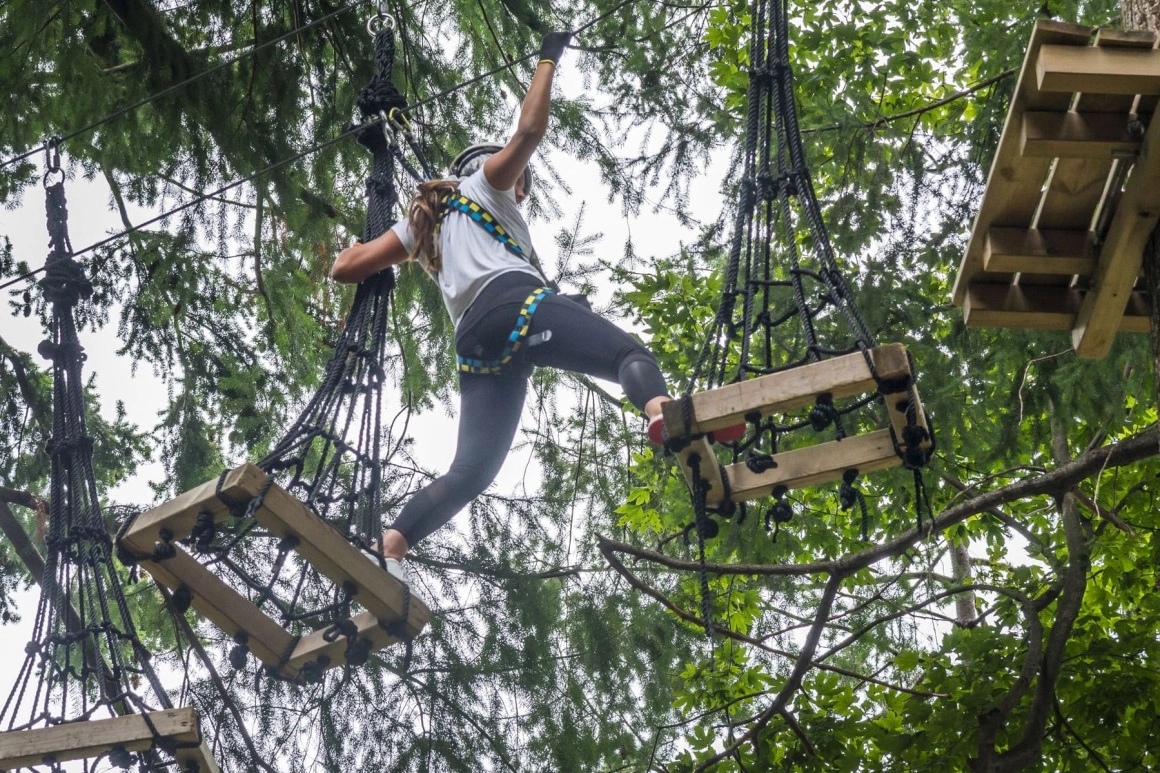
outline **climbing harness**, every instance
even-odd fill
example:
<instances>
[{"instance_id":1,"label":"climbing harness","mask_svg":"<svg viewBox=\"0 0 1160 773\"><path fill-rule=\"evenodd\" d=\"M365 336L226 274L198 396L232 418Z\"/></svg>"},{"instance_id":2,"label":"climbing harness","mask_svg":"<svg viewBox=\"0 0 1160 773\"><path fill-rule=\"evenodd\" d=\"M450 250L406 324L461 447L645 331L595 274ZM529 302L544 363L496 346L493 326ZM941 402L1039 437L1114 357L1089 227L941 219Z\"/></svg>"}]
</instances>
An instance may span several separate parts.
<instances>
[{"instance_id":1,"label":"climbing harness","mask_svg":"<svg viewBox=\"0 0 1160 773\"><path fill-rule=\"evenodd\" d=\"M444 197L441 201L442 207L436 229L436 235L443 218L450 212L459 212L466 215L475 223L481 227L515 255L530 262L531 258L491 213L481 205L459 192L455 192Z\"/></svg>"},{"instance_id":2,"label":"climbing harness","mask_svg":"<svg viewBox=\"0 0 1160 773\"><path fill-rule=\"evenodd\" d=\"M532 320L540 303L546 296L556 292L551 287L538 287L525 300L512 330L500 355L494 359L483 360L458 356L457 361L459 370L464 373L497 375L502 373L527 341Z\"/></svg>"}]
</instances>

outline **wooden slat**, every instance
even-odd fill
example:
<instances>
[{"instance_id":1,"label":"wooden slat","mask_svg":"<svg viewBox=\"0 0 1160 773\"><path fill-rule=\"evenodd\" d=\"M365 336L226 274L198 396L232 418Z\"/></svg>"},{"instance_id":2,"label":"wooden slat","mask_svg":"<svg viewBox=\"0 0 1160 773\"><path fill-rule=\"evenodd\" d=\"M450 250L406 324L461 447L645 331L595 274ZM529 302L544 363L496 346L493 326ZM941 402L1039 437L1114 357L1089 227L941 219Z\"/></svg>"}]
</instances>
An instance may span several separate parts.
<instances>
[{"instance_id":1,"label":"wooden slat","mask_svg":"<svg viewBox=\"0 0 1160 773\"><path fill-rule=\"evenodd\" d=\"M120 544L136 555L143 556L152 552L154 544L159 538L160 529L165 528L172 532L176 541L188 537L199 513L205 510L213 514L215 523L223 521L230 515L228 506L216 495L219 480L215 478L137 516L120 540ZM222 496L229 502L238 504L249 501L257 494L266 478L265 473L255 465L244 464L228 473L222 486Z\"/></svg>"},{"instance_id":2,"label":"wooden slat","mask_svg":"<svg viewBox=\"0 0 1160 773\"><path fill-rule=\"evenodd\" d=\"M1090 358L1106 357L1131 297L1134 283L1141 270L1143 246L1160 218L1160 121L1152 120L1145 134L1140 156L1132 170L1105 237L1090 292L1086 295L1075 321L1071 340L1078 356Z\"/></svg>"},{"instance_id":3,"label":"wooden slat","mask_svg":"<svg viewBox=\"0 0 1160 773\"><path fill-rule=\"evenodd\" d=\"M293 644L293 637L276 622L267 616L255 605L223 581L179 546L175 546L177 555L159 562L143 560L139 563L157 582L174 591L185 587L192 592L192 607L233 638L239 631L247 634L250 651L267 666L276 666ZM294 673L284 672L284 677L293 678Z\"/></svg>"},{"instance_id":4,"label":"wooden slat","mask_svg":"<svg viewBox=\"0 0 1160 773\"><path fill-rule=\"evenodd\" d=\"M862 353L858 352L743 381L691 395L694 418L690 434L699 434L735 425L751 413L758 411L763 417L811 406L820 394L828 393L836 400L876 391L878 387ZM870 352L879 377L886 381L904 380L911 375L904 345L895 343L877 347ZM681 401L674 400L664 404L663 411L666 430L670 437L680 437L686 432Z\"/></svg>"},{"instance_id":5,"label":"wooden slat","mask_svg":"<svg viewBox=\"0 0 1160 773\"><path fill-rule=\"evenodd\" d=\"M1096 113L1030 111L1024 114L1021 138L1023 156L1108 159L1114 157L1134 157L1139 151L1140 137L1130 132L1128 113Z\"/></svg>"},{"instance_id":6,"label":"wooden slat","mask_svg":"<svg viewBox=\"0 0 1160 773\"><path fill-rule=\"evenodd\" d=\"M404 591L401 583L392 577L328 523L311 511L296 498L276 484L270 487L255 514L256 520L271 533L281 538L294 535L300 542L294 550L312 566L337 584L351 582L357 586L356 602L384 621L390 621L401 615ZM427 606L412 596L407 626L417 634L425 625L430 614Z\"/></svg>"},{"instance_id":7,"label":"wooden slat","mask_svg":"<svg viewBox=\"0 0 1160 773\"><path fill-rule=\"evenodd\" d=\"M1034 227L1043 230L1056 229L1099 232L1100 213L1105 207L1113 206L1122 184L1122 167L1133 162L1134 158L1122 159L1109 156L1102 158L1060 158L1054 164L1048 179ZM1136 99L1129 95L1113 95L1087 92L1079 94L1073 107L1075 111L1085 113L1108 113L1118 115L1126 125ZM1101 29L1095 34L1094 45L1102 47L1151 47L1155 36ZM1040 273L1035 279L1036 284L1072 284L1071 277L1061 276L1054 278ZM1075 273L1088 276L1094 269L1094 260L1091 270Z\"/></svg>"},{"instance_id":8,"label":"wooden slat","mask_svg":"<svg viewBox=\"0 0 1160 773\"><path fill-rule=\"evenodd\" d=\"M200 773L220 773L220 769L212 755L207 742L203 740L197 747L177 749L174 754L175 759L183 771L191 768L191 764L196 764L196 770Z\"/></svg>"},{"instance_id":9,"label":"wooden slat","mask_svg":"<svg viewBox=\"0 0 1160 773\"><path fill-rule=\"evenodd\" d=\"M1083 301L1084 292L1076 288L1057 286L978 284L971 286L963 306L965 322L969 327L994 327L1018 329L1072 330L1075 319ZM1148 333L1150 303L1142 292L1132 292L1125 314L1119 320L1119 332Z\"/></svg>"},{"instance_id":10,"label":"wooden slat","mask_svg":"<svg viewBox=\"0 0 1160 773\"><path fill-rule=\"evenodd\" d=\"M152 747L155 737L143 715L128 715L106 719L72 722L46 728L0 733L0 769L4 770L74 760L93 758L105 753L115 747L122 747L129 751L143 751ZM148 716L159 735L170 738L179 743L194 743L200 740L197 713L192 707L151 712ZM200 768L207 773L217 773L217 766Z\"/></svg>"},{"instance_id":11,"label":"wooden slat","mask_svg":"<svg viewBox=\"0 0 1160 773\"><path fill-rule=\"evenodd\" d=\"M1064 45L1045 45L1040 48L1036 61L1036 79L1039 90L1046 92L1060 92L1069 94L1079 92L1134 95L1140 94L1160 95L1160 57L1150 50L1112 48L1106 47L1080 47Z\"/></svg>"},{"instance_id":12,"label":"wooden slat","mask_svg":"<svg viewBox=\"0 0 1160 773\"><path fill-rule=\"evenodd\" d=\"M709 486L706 498L707 507L714 508L722 504L724 500L724 485L720 471L720 465L713 450L711 443L704 437L693 439L677 453L678 463L692 492L694 484L694 476L690 458L695 456L698 460L700 478L707 482Z\"/></svg>"},{"instance_id":13,"label":"wooden slat","mask_svg":"<svg viewBox=\"0 0 1160 773\"><path fill-rule=\"evenodd\" d=\"M288 666L293 672L298 673L307 665L323 659L322 670L338 667L345 664L348 641L344 636L332 642L326 641L323 631L315 631L302 637L291 655ZM358 637L371 640L371 651L382 649L399 642L398 638L390 635L379 623L378 618L368 611L356 615L351 618L356 627ZM417 635L418 631L409 625L407 629L410 636ZM417 600L413 598L412 603Z\"/></svg>"},{"instance_id":14,"label":"wooden slat","mask_svg":"<svg viewBox=\"0 0 1160 773\"><path fill-rule=\"evenodd\" d=\"M968 244L958 272L952 296L955 304L960 305L964 302L968 287L983 270L983 247L986 236L992 227L1030 227L1039 205L1043 183L1051 164L1051 159L1022 157L1020 135L1025 111L1067 111L1071 102L1071 94L1043 92L1038 89L1034 75L1039 50L1043 45L1062 44L1087 47L1093 28L1043 20L1038 20L1032 33L1023 65L989 174L988 181ZM1008 282L1011 276L999 275L988 279L998 283Z\"/></svg>"},{"instance_id":15,"label":"wooden slat","mask_svg":"<svg viewBox=\"0 0 1160 773\"><path fill-rule=\"evenodd\" d=\"M743 463L729 465L726 469L733 501L738 502L768 497L780 485L792 490L840 480L847 469L854 468L864 474L899 466L901 462L893 447L890 430L884 429L870 433L775 454L776 467L761 473L754 473Z\"/></svg>"},{"instance_id":16,"label":"wooden slat","mask_svg":"<svg viewBox=\"0 0 1160 773\"><path fill-rule=\"evenodd\" d=\"M1060 275L1069 277L1073 275L1089 275L1094 269L1098 253L1094 236L1090 231L1082 230L1069 231L1054 229L991 228L988 233L984 249L984 266L988 272Z\"/></svg>"}]
</instances>

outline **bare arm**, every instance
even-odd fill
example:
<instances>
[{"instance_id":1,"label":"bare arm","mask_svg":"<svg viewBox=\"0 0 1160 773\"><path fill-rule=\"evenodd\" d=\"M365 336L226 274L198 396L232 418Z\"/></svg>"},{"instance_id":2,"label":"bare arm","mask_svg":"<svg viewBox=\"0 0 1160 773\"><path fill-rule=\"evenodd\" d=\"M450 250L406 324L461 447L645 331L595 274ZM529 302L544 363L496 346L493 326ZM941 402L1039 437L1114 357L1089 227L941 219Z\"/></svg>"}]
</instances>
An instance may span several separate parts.
<instances>
[{"instance_id":1,"label":"bare arm","mask_svg":"<svg viewBox=\"0 0 1160 773\"><path fill-rule=\"evenodd\" d=\"M339 255L331 272L332 278L339 282L348 283L359 283L385 268L405 262L410 257L395 231L388 230L368 243L357 243L343 250Z\"/></svg>"},{"instance_id":2,"label":"bare arm","mask_svg":"<svg viewBox=\"0 0 1160 773\"><path fill-rule=\"evenodd\" d=\"M551 33L545 38L541 51L541 59L537 66L523 103L516 130L503 149L488 158L483 165L484 174L489 184L497 190L510 190L522 176L527 165L547 130L551 101L551 91L558 59L571 36L569 33Z\"/></svg>"}]
</instances>

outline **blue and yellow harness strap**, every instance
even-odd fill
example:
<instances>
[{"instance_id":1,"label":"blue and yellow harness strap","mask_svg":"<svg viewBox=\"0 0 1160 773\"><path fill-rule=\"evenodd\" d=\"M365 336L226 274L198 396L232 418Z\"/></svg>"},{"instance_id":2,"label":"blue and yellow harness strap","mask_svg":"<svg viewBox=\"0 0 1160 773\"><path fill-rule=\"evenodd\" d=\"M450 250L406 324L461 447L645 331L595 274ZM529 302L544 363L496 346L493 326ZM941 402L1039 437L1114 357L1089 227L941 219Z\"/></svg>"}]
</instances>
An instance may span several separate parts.
<instances>
[{"instance_id":1,"label":"blue and yellow harness strap","mask_svg":"<svg viewBox=\"0 0 1160 773\"><path fill-rule=\"evenodd\" d=\"M551 287L538 287L525 300L515 325L500 356L496 359L486 360L458 357L458 369L464 373L498 375L507 367L520 349L528 335L533 317L541 301L555 291Z\"/></svg>"},{"instance_id":2,"label":"blue and yellow harness strap","mask_svg":"<svg viewBox=\"0 0 1160 773\"><path fill-rule=\"evenodd\" d=\"M512 238L500 223L481 205L461 193L452 193L444 197L441 201L440 221L448 211L457 211L465 214L483 228L514 254L526 260L527 256L520 245Z\"/></svg>"}]
</instances>

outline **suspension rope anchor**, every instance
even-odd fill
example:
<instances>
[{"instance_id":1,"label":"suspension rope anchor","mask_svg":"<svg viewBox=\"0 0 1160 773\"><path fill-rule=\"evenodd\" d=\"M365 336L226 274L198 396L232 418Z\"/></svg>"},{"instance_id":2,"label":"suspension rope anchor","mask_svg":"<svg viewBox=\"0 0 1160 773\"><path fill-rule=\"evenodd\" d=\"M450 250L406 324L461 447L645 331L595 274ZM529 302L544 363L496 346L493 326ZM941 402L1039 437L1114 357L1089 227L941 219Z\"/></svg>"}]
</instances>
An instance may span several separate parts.
<instances>
[{"instance_id":1,"label":"suspension rope anchor","mask_svg":"<svg viewBox=\"0 0 1160 773\"><path fill-rule=\"evenodd\" d=\"M397 24L393 16L386 11L386 3L379 1L376 15L369 17L366 26L368 33L372 38L377 36L378 32L385 31L392 32L397 28Z\"/></svg>"}]
</instances>

